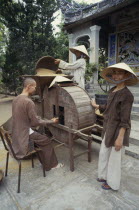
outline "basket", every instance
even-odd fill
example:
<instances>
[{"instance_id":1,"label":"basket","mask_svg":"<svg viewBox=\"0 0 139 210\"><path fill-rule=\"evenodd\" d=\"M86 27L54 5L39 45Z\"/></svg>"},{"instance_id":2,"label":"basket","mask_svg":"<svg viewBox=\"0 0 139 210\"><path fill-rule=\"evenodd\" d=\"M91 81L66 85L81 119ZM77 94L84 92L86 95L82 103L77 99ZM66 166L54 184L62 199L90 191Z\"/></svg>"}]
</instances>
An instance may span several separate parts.
<instances>
[{"instance_id":1,"label":"basket","mask_svg":"<svg viewBox=\"0 0 139 210\"><path fill-rule=\"evenodd\" d=\"M36 69L36 73L37 73L37 69L47 69L55 71L58 69L58 65L56 65L54 61L56 60L52 57L50 56L45 56L41 58L37 61L35 69Z\"/></svg>"}]
</instances>

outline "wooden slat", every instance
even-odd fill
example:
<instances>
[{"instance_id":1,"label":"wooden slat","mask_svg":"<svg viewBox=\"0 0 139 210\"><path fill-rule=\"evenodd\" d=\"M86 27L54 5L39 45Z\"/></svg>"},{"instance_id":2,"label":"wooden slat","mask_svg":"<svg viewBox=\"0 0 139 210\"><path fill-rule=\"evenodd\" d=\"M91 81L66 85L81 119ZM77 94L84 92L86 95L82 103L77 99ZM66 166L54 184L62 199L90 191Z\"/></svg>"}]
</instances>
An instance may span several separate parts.
<instances>
[{"instance_id":1,"label":"wooden slat","mask_svg":"<svg viewBox=\"0 0 139 210\"><path fill-rule=\"evenodd\" d=\"M78 131L83 132L84 132L88 130L90 130L96 126L96 124L94 124L85 128L83 128Z\"/></svg>"},{"instance_id":2,"label":"wooden slat","mask_svg":"<svg viewBox=\"0 0 139 210\"><path fill-rule=\"evenodd\" d=\"M78 130L75 130L65 126L58 124L51 124L53 125L49 125L49 127L53 126L52 127L60 128L60 129L68 132L72 134L75 134L79 137L85 140L92 139L92 137L88 135L82 133Z\"/></svg>"},{"instance_id":3,"label":"wooden slat","mask_svg":"<svg viewBox=\"0 0 139 210\"><path fill-rule=\"evenodd\" d=\"M85 112L79 113L79 122L81 122L85 120L92 120L92 119L96 121L96 119L94 115L93 116L93 112L89 111L91 112Z\"/></svg>"},{"instance_id":4,"label":"wooden slat","mask_svg":"<svg viewBox=\"0 0 139 210\"><path fill-rule=\"evenodd\" d=\"M82 107L90 105L91 107L91 105L90 101L85 101L81 103L79 102L80 103L76 102L76 107L79 108L77 107Z\"/></svg>"},{"instance_id":5,"label":"wooden slat","mask_svg":"<svg viewBox=\"0 0 139 210\"><path fill-rule=\"evenodd\" d=\"M87 95L85 97L85 95L81 97L79 96L77 96L73 98L73 101L76 101L78 103L79 100L81 104L83 100L84 101L86 101L84 100L89 101L89 99Z\"/></svg>"},{"instance_id":6,"label":"wooden slat","mask_svg":"<svg viewBox=\"0 0 139 210\"><path fill-rule=\"evenodd\" d=\"M85 93L87 92L81 92L83 93L79 92L73 92L69 94L74 98L78 98L76 97L81 98L85 96L88 96L89 99L89 96Z\"/></svg>"},{"instance_id":7,"label":"wooden slat","mask_svg":"<svg viewBox=\"0 0 139 210\"><path fill-rule=\"evenodd\" d=\"M79 107L77 109L78 113L86 113L93 112L93 107L89 105L81 107Z\"/></svg>"},{"instance_id":8,"label":"wooden slat","mask_svg":"<svg viewBox=\"0 0 139 210\"><path fill-rule=\"evenodd\" d=\"M65 89L68 93L77 92L78 91L79 92L83 92L84 90L79 87L75 86L73 87L66 87L62 88Z\"/></svg>"},{"instance_id":9,"label":"wooden slat","mask_svg":"<svg viewBox=\"0 0 139 210\"><path fill-rule=\"evenodd\" d=\"M73 99L75 103L75 104L79 104L80 103L81 104L88 101L89 103L89 100L87 96L85 97L79 98L75 98Z\"/></svg>"},{"instance_id":10,"label":"wooden slat","mask_svg":"<svg viewBox=\"0 0 139 210\"><path fill-rule=\"evenodd\" d=\"M84 121L89 121L93 118L93 114L91 114L91 111L89 115L84 114L86 115L82 114L82 116L80 113L79 117L79 121L80 123ZM86 126L85 125L85 127L86 127Z\"/></svg>"}]
</instances>

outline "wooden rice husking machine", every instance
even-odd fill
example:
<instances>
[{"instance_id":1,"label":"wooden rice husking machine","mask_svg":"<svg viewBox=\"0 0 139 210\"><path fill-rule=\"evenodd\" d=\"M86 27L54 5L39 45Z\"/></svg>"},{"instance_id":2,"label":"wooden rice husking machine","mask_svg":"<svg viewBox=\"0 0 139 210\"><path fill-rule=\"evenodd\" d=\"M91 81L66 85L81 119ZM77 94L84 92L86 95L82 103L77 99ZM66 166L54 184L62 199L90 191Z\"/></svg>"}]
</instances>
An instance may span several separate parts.
<instances>
[{"instance_id":1,"label":"wooden rice husking machine","mask_svg":"<svg viewBox=\"0 0 139 210\"><path fill-rule=\"evenodd\" d=\"M49 129L53 136L55 140L68 147L70 156L70 167L71 171L74 171L74 159L84 153L88 153L88 161L91 162L91 144L92 140L91 131L94 125L95 121L95 113L94 109L91 104L91 100L89 96L86 91L78 86L72 81L72 77L61 73L61 74L57 73L58 67L54 62L54 58L49 56L45 56L38 60L36 67L36 75L30 76L35 79L37 83L37 92L38 96L36 98L35 102L38 114L43 118L50 119L54 117L59 117L59 124L55 124L49 125ZM88 146L87 150L75 156L73 150L74 146L74 142L79 138L88 142ZM25 77L31 77L27 76Z\"/></svg>"}]
</instances>

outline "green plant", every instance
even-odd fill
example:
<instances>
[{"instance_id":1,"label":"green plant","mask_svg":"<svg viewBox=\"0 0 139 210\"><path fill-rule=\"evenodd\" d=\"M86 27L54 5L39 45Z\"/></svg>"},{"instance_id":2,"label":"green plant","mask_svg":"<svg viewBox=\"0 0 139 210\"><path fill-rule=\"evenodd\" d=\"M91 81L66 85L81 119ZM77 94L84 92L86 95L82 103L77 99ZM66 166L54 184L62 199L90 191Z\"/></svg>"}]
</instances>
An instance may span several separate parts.
<instances>
[{"instance_id":1,"label":"green plant","mask_svg":"<svg viewBox=\"0 0 139 210\"><path fill-rule=\"evenodd\" d=\"M0 93L4 94L2 93L7 94L8 90L6 86L2 81L2 72L0 72Z\"/></svg>"},{"instance_id":2,"label":"green plant","mask_svg":"<svg viewBox=\"0 0 139 210\"><path fill-rule=\"evenodd\" d=\"M104 93L102 94L107 94L111 87L110 86L109 82L108 82L101 77L102 78L98 79L98 83L101 89Z\"/></svg>"},{"instance_id":3,"label":"green plant","mask_svg":"<svg viewBox=\"0 0 139 210\"><path fill-rule=\"evenodd\" d=\"M139 72L139 67L137 66L135 67L131 67L131 68L135 73L138 72Z\"/></svg>"},{"instance_id":4,"label":"green plant","mask_svg":"<svg viewBox=\"0 0 139 210\"><path fill-rule=\"evenodd\" d=\"M105 94L107 94L110 89L110 84L100 76L100 79L98 79L98 83L101 89L104 93Z\"/></svg>"},{"instance_id":5,"label":"green plant","mask_svg":"<svg viewBox=\"0 0 139 210\"><path fill-rule=\"evenodd\" d=\"M85 78L86 81L90 81L91 77L92 77L94 72L97 71L97 64L93 63L87 63L86 67Z\"/></svg>"},{"instance_id":6,"label":"green plant","mask_svg":"<svg viewBox=\"0 0 139 210\"><path fill-rule=\"evenodd\" d=\"M106 80L101 77L101 73L103 69L107 67L108 61L108 57L106 56L106 52L104 48L100 48L99 53L100 54L99 58L98 73L98 83L100 87L104 94L107 94L110 89L110 85Z\"/></svg>"}]
</instances>

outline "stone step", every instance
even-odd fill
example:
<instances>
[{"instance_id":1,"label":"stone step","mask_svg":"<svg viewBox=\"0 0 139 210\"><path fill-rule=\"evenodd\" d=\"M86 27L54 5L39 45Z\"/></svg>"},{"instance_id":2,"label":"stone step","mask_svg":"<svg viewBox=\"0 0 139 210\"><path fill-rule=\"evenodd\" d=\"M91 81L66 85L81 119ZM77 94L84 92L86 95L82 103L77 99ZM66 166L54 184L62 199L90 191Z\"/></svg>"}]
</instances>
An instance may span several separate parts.
<instances>
[{"instance_id":1,"label":"stone step","mask_svg":"<svg viewBox=\"0 0 139 210\"><path fill-rule=\"evenodd\" d=\"M139 104L139 97L134 97L134 104Z\"/></svg>"},{"instance_id":2,"label":"stone step","mask_svg":"<svg viewBox=\"0 0 139 210\"><path fill-rule=\"evenodd\" d=\"M134 158L139 159L139 145L135 145L130 143L129 146L130 147L125 147L125 154L133 157ZM94 135L91 135L95 138L94 142L96 142L100 144L101 144L102 140L101 137L98 137Z\"/></svg>"},{"instance_id":3,"label":"stone step","mask_svg":"<svg viewBox=\"0 0 139 210\"><path fill-rule=\"evenodd\" d=\"M134 158L139 159L139 146L131 144L130 143L129 147L125 147L125 154L126 154L133 157Z\"/></svg>"},{"instance_id":4,"label":"stone step","mask_svg":"<svg viewBox=\"0 0 139 210\"><path fill-rule=\"evenodd\" d=\"M129 87L131 88L128 87L129 90L133 93L134 93L138 92L139 88L139 87L134 88L132 87L133 88Z\"/></svg>"},{"instance_id":5,"label":"stone step","mask_svg":"<svg viewBox=\"0 0 139 210\"><path fill-rule=\"evenodd\" d=\"M94 95L94 90L90 89L87 89L87 92L92 94L93 93Z\"/></svg>"},{"instance_id":6,"label":"stone step","mask_svg":"<svg viewBox=\"0 0 139 210\"><path fill-rule=\"evenodd\" d=\"M137 97L134 98L134 102L133 106L139 105L139 97L135 98ZM95 96L95 95L94 91L90 90L88 90L87 93L93 97Z\"/></svg>"},{"instance_id":7,"label":"stone step","mask_svg":"<svg viewBox=\"0 0 139 210\"><path fill-rule=\"evenodd\" d=\"M136 92L132 92L132 93L134 97L134 102L135 104L139 104L139 90ZM86 89L87 92L97 94L95 93L102 92L102 90L100 89L96 89L92 87L93 88L90 88Z\"/></svg>"},{"instance_id":8,"label":"stone step","mask_svg":"<svg viewBox=\"0 0 139 210\"><path fill-rule=\"evenodd\" d=\"M139 159L139 140L135 139L134 139L130 137L130 142L129 147L125 147L125 154L126 154L133 157L137 159ZM101 144L102 140L102 138L94 135L92 133L92 135L95 139L94 138L94 142L96 142L100 144Z\"/></svg>"},{"instance_id":9,"label":"stone step","mask_svg":"<svg viewBox=\"0 0 139 210\"><path fill-rule=\"evenodd\" d=\"M88 91L87 92L90 97L94 97L94 92Z\"/></svg>"},{"instance_id":10,"label":"stone step","mask_svg":"<svg viewBox=\"0 0 139 210\"><path fill-rule=\"evenodd\" d=\"M139 128L138 123L139 125L138 121L134 120L131 120L131 126L130 139L130 143L135 144L133 145L138 145L139 147Z\"/></svg>"},{"instance_id":11,"label":"stone step","mask_svg":"<svg viewBox=\"0 0 139 210\"><path fill-rule=\"evenodd\" d=\"M139 112L136 112L132 111L131 114L131 120L138 121L139 121Z\"/></svg>"},{"instance_id":12,"label":"stone step","mask_svg":"<svg viewBox=\"0 0 139 210\"><path fill-rule=\"evenodd\" d=\"M139 112L139 104L133 104L132 109L132 111L137 112Z\"/></svg>"},{"instance_id":13,"label":"stone step","mask_svg":"<svg viewBox=\"0 0 139 210\"><path fill-rule=\"evenodd\" d=\"M133 97L139 97L139 87L134 90L130 89L131 93L135 96Z\"/></svg>"},{"instance_id":14,"label":"stone step","mask_svg":"<svg viewBox=\"0 0 139 210\"><path fill-rule=\"evenodd\" d=\"M138 85L134 86L128 86L128 89L132 92L137 92L139 89L139 82Z\"/></svg>"},{"instance_id":15,"label":"stone step","mask_svg":"<svg viewBox=\"0 0 139 210\"><path fill-rule=\"evenodd\" d=\"M134 97L135 99L135 97L139 97L139 93L137 92L133 93L132 93Z\"/></svg>"},{"instance_id":16,"label":"stone step","mask_svg":"<svg viewBox=\"0 0 139 210\"><path fill-rule=\"evenodd\" d=\"M139 139L130 137L130 138L129 142L134 145L139 146Z\"/></svg>"}]
</instances>

